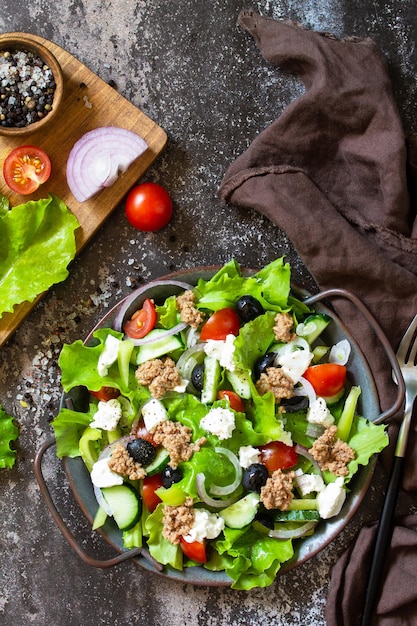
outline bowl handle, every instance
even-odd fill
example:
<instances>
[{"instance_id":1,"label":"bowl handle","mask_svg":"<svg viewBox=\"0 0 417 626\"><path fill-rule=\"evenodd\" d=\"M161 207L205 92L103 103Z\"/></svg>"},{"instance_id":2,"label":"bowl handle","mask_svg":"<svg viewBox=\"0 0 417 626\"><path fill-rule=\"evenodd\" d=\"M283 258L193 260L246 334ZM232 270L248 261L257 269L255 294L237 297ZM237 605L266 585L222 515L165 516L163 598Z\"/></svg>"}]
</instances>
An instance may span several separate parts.
<instances>
[{"instance_id":1,"label":"bowl handle","mask_svg":"<svg viewBox=\"0 0 417 626\"><path fill-rule=\"evenodd\" d=\"M390 418L400 410L403 406L405 395L405 383L395 354L388 340L380 326L374 317L358 297L352 293L343 289L335 288L323 291L303 299L304 303L309 305L327 298L340 297L348 299L363 315L375 333L383 347L390 362L398 384L397 396L393 405L388 409L380 414L372 423L378 424Z\"/></svg>"},{"instance_id":2,"label":"bowl handle","mask_svg":"<svg viewBox=\"0 0 417 626\"><path fill-rule=\"evenodd\" d=\"M48 449L52 447L56 442L54 437L46 440L36 454L34 464L34 472L42 495L53 518L59 529L72 548L76 553L87 565L101 569L109 568L124 561L140 555L149 561L158 571L162 571L162 566L156 562L146 549L142 548L136 548L121 553L117 556L106 560L98 560L88 555L78 543L61 516L51 496L42 471L42 461L44 456Z\"/></svg>"}]
</instances>

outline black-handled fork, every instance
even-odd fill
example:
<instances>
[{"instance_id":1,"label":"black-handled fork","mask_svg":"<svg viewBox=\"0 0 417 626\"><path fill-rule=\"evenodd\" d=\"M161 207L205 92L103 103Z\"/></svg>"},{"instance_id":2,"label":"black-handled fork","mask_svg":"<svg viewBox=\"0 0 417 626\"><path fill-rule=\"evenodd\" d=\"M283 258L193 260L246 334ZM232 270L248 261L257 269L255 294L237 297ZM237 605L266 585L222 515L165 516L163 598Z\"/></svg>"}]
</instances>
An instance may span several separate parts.
<instances>
[{"instance_id":1,"label":"black-handled fork","mask_svg":"<svg viewBox=\"0 0 417 626\"><path fill-rule=\"evenodd\" d=\"M405 383L406 392L405 413L398 434L391 471L383 507L377 531L373 555L366 593L361 626L371 626L372 619L380 592L380 586L386 554L390 545L393 531L394 517L402 473L402 467L405 455L414 401L417 395L417 314L413 319L401 342L396 355Z\"/></svg>"}]
</instances>

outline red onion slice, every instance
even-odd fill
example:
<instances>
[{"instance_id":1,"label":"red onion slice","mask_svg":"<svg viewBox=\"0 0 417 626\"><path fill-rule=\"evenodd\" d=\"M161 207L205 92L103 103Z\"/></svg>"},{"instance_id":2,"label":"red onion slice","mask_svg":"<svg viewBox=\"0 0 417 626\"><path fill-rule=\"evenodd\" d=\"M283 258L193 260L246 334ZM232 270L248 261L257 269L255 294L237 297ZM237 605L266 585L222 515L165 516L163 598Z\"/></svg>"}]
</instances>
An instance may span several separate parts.
<instances>
[{"instance_id":1,"label":"red onion slice","mask_svg":"<svg viewBox=\"0 0 417 626\"><path fill-rule=\"evenodd\" d=\"M298 382L300 385L294 388L294 394L297 396L304 396L308 398L309 402L309 406L312 407L317 400L317 396L315 391L313 387L309 381L303 377L301 377Z\"/></svg>"},{"instance_id":2,"label":"red onion slice","mask_svg":"<svg viewBox=\"0 0 417 626\"><path fill-rule=\"evenodd\" d=\"M113 512L112 510L105 499L100 488L95 485L93 485L94 490L94 494L99 505L109 517L113 517Z\"/></svg>"},{"instance_id":3,"label":"red onion slice","mask_svg":"<svg viewBox=\"0 0 417 626\"><path fill-rule=\"evenodd\" d=\"M226 448L220 447L216 447L215 450L218 454L225 456L229 459L233 466L235 471L235 477L233 481L229 485L223 486L215 485L211 485L209 490L212 495L222 496L223 495L229 495L235 491L240 484L242 477L242 469L240 465L239 461L235 454Z\"/></svg>"},{"instance_id":4,"label":"red onion slice","mask_svg":"<svg viewBox=\"0 0 417 626\"><path fill-rule=\"evenodd\" d=\"M225 500L215 499L209 496L206 490L205 485L205 475L202 473L198 473L196 479L197 491L202 501L209 506L216 509L220 509L225 508L231 504L236 501L233 497Z\"/></svg>"},{"instance_id":5,"label":"red onion slice","mask_svg":"<svg viewBox=\"0 0 417 626\"><path fill-rule=\"evenodd\" d=\"M308 521L297 528L291 529L283 529L271 530L267 533L269 537L273 538L282 539L294 539L299 538L303 536L315 527L317 523L316 521Z\"/></svg>"},{"instance_id":6,"label":"red onion slice","mask_svg":"<svg viewBox=\"0 0 417 626\"><path fill-rule=\"evenodd\" d=\"M96 128L86 133L75 143L68 157L66 173L68 186L76 199L80 202L86 201L102 189L113 184L118 176L119 172L124 172L139 157L147 150L148 146L144 139L131 130L110 126Z\"/></svg>"},{"instance_id":7,"label":"red onion slice","mask_svg":"<svg viewBox=\"0 0 417 626\"><path fill-rule=\"evenodd\" d=\"M117 332L122 332L122 327L125 320L124 319L126 313L133 303L142 296L137 306L139 308L147 296L147 292L156 287L165 286L179 287L184 290L191 290L195 288L191 284L177 280L155 280L144 285L138 288L134 291L122 301L113 323L113 327Z\"/></svg>"},{"instance_id":8,"label":"red onion slice","mask_svg":"<svg viewBox=\"0 0 417 626\"><path fill-rule=\"evenodd\" d=\"M314 468L317 474L322 475L322 473L319 466L317 462L307 448L299 444L297 444L295 448L296 453L301 456L302 456L310 462Z\"/></svg>"}]
</instances>

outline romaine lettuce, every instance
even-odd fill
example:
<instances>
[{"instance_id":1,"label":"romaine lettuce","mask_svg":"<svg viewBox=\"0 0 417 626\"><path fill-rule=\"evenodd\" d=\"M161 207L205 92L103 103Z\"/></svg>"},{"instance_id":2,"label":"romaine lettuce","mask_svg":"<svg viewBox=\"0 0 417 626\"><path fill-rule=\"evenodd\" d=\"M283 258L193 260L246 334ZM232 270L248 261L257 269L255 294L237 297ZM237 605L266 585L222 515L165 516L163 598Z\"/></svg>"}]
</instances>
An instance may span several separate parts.
<instances>
[{"instance_id":1,"label":"romaine lettuce","mask_svg":"<svg viewBox=\"0 0 417 626\"><path fill-rule=\"evenodd\" d=\"M76 251L74 232L79 226L77 219L68 209L62 200L52 194L48 198L28 202L6 211L4 197L2 198L0 216L0 318L4 312L13 312L14 306L25 301L31 302L54 284L63 281L68 275L67 265L74 258Z\"/></svg>"}]
</instances>

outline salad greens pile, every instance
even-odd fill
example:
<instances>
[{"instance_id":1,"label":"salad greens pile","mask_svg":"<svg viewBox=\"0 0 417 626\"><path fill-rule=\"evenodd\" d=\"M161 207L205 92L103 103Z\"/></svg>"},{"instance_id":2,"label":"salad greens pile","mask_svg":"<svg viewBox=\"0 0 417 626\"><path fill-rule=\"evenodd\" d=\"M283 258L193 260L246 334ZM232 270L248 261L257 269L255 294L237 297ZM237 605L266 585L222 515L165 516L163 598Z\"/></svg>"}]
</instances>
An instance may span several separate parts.
<instances>
[{"instance_id":1,"label":"salad greens pile","mask_svg":"<svg viewBox=\"0 0 417 626\"><path fill-rule=\"evenodd\" d=\"M11 468L14 466L16 458L16 451L10 447L11 443L15 442L19 435L19 431L13 420L12 416L8 415L0 404L0 468Z\"/></svg>"},{"instance_id":2,"label":"salad greens pile","mask_svg":"<svg viewBox=\"0 0 417 626\"><path fill-rule=\"evenodd\" d=\"M236 479L237 471L227 454L239 458L241 449L257 450L271 442L282 442L293 450L308 452L298 454L293 469L306 474L319 473L325 485L335 484L345 497L352 476L389 442L384 427L375 425L357 414L357 400L361 390L347 382L342 394L328 407L335 425L342 421L345 439L354 452L354 459L348 463L346 475L340 478L328 470L320 471L308 453L318 435L311 433L307 408L284 411L271 392L261 394L254 383L253 371L259 358L277 344L274 334L274 319L277 313L289 312L294 320L294 327L311 331L311 325L303 324L313 312L291 293L290 267L281 257L253 275L245 276L234 259L227 263L209 280L200 279L194 289L196 307L208 317L226 307L233 307L241 296L252 295L262 306L263 313L242 324L233 342L233 377L226 366L219 367L215 388L238 391L244 402L245 411L232 410L229 400L215 394L210 402L202 402L200 393L189 383L185 389L170 391L157 401L162 404L169 420L182 424L191 430L193 443L203 436L207 442L187 460L179 463L181 478L167 487L157 487L158 505L152 511L147 508L144 487L146 480L133 480L123 477L123 484L134 488L139 507L139 516L132 518L132 524L122 527L124 546L128 548L146 546L153 557L160 563L179 570L199 564L194 559L186 556L180 544L171 543L163 534L164 512L167 506L181 506L187 498L192 498L194 507L203 509L227 521L218 536L201 540L206 550L205 569L228 574L235 590L269 586L273 582L281 566L293 557L297 529L318 514L318 493L301 494L294 484L294 500L288 511L273 511L273 530L263 522L263 514L271 515L259 501L259 494L247 490L240 481L229 496L214 497L209 489L217 484L226 488ZM85 412L64 407L53 421L58 457L81 457L89 471L121 442L125 446L141 417L142 409L151 398L149 387L140 384L134 375L144 346L137 345L123 333L110 328L101 328L93 333L94 338L87 346L80 340L64 346L59 359L63 388L66 392L83 387L90 401ZM122 414L116 428L107 429L93 424L100 403L92 393L107 388L115 389ZM179 316L175 294L156 304L157 329L169 329L178 326ZM206 430L202 421L216 407L232 413L234 421L233 431L229 436ZM167 353L177 364L182 354L196 354L200 339L186 327L176 333L176 345ZM108 347L109 336L118 343L117 352L103 372L98 361ZM315 348L316 340L308 348L313 359L327 358L331 346ZM98 528L105 523L108 513L99 505L93 527ZM152 466L152 472L162 472L170 457L159 467ZM277 538L276 528L284 528L283 538ZM304 350L299 341L294 344L294 351ZM308 522L310 534L314 532L315 523ZM167 352L158 351L158 358L165 358ZM223 497L226 507L217 506ZM113 488L102 489L101 496ZM209 507L216 500L217 508ZM141 296L141 306L146 293Z\"/></svg>"},{"instance_id":3,"label":"salad greens pile","mask_svg":"<svg viewBox=\"0 0 417 626\"><path fill-rule=\"evenodd\" d=\"M0 202L0 318L4 312L13 312L14 306L25 301L32 301L54 284L63 281L68 275L67 265L74 258L76 250L74 232L79 226L77 219L68 209L62 200L52 194L46 198L25 203L10 209L7 197L1 196Z\"/></svg>"}]
</instances>

